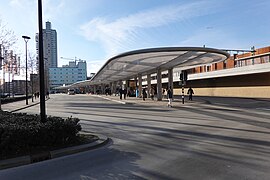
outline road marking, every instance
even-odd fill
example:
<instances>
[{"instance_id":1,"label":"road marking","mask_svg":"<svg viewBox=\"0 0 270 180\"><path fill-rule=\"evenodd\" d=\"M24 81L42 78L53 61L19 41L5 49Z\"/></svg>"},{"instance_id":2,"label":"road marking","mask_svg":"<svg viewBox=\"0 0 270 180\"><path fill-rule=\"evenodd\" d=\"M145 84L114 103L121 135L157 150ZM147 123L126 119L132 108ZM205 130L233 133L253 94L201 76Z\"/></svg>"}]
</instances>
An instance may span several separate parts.
<instances>
[{"instance_id":1,"label":"road marking","mask_svg":"<svg viewBox=\"0 0 270 180\"><path fill-rule=\"evenodd\" d=\"M126 102L116 100L105 97L101 96L98 96L104 99L112 101L123 104L126 104Z\"/></svg>"},{"instance_id":2,"label":"road marking","mask_svg":"<svg viewBox=\"0 0 270 180\"><path fill-rule=\"evenodd\" d=\"M227 105L229 104L219 103L214 103L212 104L221 105Z\"/></svg>"},{"instance_id":3,"label":"road marking","mask_svg":"<svg viewBox=\"0 0 270 180\"><path fill-rule=\"evenodd\" d=\"M257 108L255 109L262 110L266 110L270 111L270 108Z\"/></svg>"}]
</instances>

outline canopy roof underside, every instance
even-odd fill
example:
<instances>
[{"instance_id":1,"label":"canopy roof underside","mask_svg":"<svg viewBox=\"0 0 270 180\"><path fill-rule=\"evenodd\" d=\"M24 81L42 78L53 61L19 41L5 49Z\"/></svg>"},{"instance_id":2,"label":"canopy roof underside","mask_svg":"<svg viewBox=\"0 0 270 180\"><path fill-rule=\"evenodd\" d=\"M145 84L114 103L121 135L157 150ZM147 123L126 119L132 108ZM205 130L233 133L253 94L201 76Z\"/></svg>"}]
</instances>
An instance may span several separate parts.
<instances>
[{"instance_id":1,"label":"canopy roof underside","mask_svg":"<svg viewBox=\"0 0 270 180\"><path fill-rule=\"evenodd\" d=\"M109 59L91 80L76 83L72 86L91 85L97 85L102 83L106 84L112 82L131 79L135 77L139 74L144 75L155 73L159 69L162 71L168 70L168 69L181 67L183 69L189 69L193 67L209 64L215 63L226 60L230 56L227 52L220 50L211 48L195 47L167 47L163 48L157 48L138 50L125 53L119 55Z\"/></svg>"}]
</instances>

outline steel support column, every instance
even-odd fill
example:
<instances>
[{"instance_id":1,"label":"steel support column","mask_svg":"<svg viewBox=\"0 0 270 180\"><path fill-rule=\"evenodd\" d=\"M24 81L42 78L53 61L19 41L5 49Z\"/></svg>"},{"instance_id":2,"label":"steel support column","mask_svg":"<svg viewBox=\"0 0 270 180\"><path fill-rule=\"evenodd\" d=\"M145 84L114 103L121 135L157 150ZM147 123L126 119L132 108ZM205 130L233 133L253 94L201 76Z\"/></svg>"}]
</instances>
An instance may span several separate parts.
<instances>
[{"instance_id":1,"label":"steel support column","mask_svg":"<svg viewBox=\"0 0 270 180\"><path fill-rule=\"evenodd\" d=\"M172 96L174 94L173 91L174 87L173 89L173 69L168 69L168 88L171 87L172 92Z\"/></svg>"},{"instance_id":2,"label":"steel support column","mask_svg":"<svg viewBox=\"0 0 270 180\"><path fill-rule=\"evenodd\" d=\"M139 85L138 85L139 87L138 91L139 89L139 97L143 96L142 95L142 76L140 73L138 76L138 81Z\"/></svg>"},{"instance_id":3,"label":"steel support column","mask_svg":"<svg viewBox=\"0 0 270 180\"><path fill-rule=\"evenodd\" d=\"M151 74L148 74L147 77L147 88L148 86L147 90L147 94L148 98L150 98L151 84Z\"/></svg>"},{"instance_id":4,"label":"steel support column","mask_svg":"<svg viewBox=\"0 0 270 180\"><path fill-rule=\"evenodd\" d=\"M162 100L162 85L161 70L159 69L157 69L157 100L160 101Z\"/></svg>"}]
</instances>

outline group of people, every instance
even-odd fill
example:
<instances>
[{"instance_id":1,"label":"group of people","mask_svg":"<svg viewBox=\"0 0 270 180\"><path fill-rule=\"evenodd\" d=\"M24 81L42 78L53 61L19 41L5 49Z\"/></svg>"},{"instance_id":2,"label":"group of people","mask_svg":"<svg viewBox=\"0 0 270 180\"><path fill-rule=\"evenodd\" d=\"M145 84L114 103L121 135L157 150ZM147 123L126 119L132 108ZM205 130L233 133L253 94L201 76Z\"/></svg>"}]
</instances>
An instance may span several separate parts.
<instances>
[{"instance_id":1,"label":"group of people","mask_svg":"<svg viewBox=\"0 0 270 180\"><path fill-rule=\"evenodd\" d=\"M168 107L172 107L172 103L173 93L171 88L170 86L167 90L168 105ZM187 94L189 95L189 100L192 101L192 99L194 92L192 88L190 87L188 90Z\"/></svg>"},{"instance_id":2,"label":"group of people","mask_svg":"<svg viewBox=\"0 0 270 180\"><path fill-rule=\"evenodd\" d=\"M127 89L126 88L124 89L120 88L119 90L120 100L122 100L122 95L124 95L124 99L126 99L127 93Z\"/></svg>"},{"instance_id":3,"label":"group of people","mask_svg":"<svg viewBox=\"0 0 270 180\"><path fill-rule=\"evenodd\" d=\"M125 100L126 98L126 97L130 95L130 91L128 91L125 87L124 89L120 88L118 90L117 88L117 93L114 95L119 94L120 100L124 99L123 98L123 96ZM150 89L150 97L153 101L154 99L154 97L155 91L153 87ZM145 98L147 98L147 93L145 88L143 89L142 90L142 96L141 96L145 102ZM139 93L138 90L136 90L136 95L137 93L136 98Z\"/></svg>"},{"instance_id":4,"label":"group of people","mask_svg":"<svg viewBox=\"0 0 270 180\"><path fill-rule=\"evenodd\" d=\"M35 99L38 98L39 98L40 94L39 92L35 92L33 95ZM47 91L45 95L47 99L48 97L49 99L49 91Z\"/></svg>"},{"instance_id":5,"label":"group of people","mask_svg":"<svg viewBox=\"0 0 270 180\"><path fill-rule=\"evenodd\" d=\"M154 99L155 91L153 87L151 87L150 92L150 97L153 101ZM142 91L143 102L144 100L145 102L145 98L147 98L147 95L145 87Z\"/></svg>"},{"instance_id":6,"label":"group of people","mask_svg":"<svg viewBox=\"0 0 270 180\"><path fill-rule=\"evenodd\" d=\"M170 86L167 90L167 91L168 107L172 107L173 92ZM192 99L194 92L192 88L190 87L188 90L187 94L189 95L189 100L192 101ZM152 100L154 100L154 96L155 92L154 88L152 87L150 91L150 96ZM143 89L142 92L143 101L145 101L145 99L147 96L146 89ZM163 89L163 96L165 93L165 89Z\"/></svg>"},{"instance_id":7,"label":"group of people","mask_svg":"<svg viewBox=\"0 0 270 180\"><path fill-rule=\"evenodd\" d=\"M167 90L168 106L168 107L172 107L173 92L170 86ZM124 89L120 88L119 91L120 98L122 101L122 97L124 94L124 99L126 99L127 93L127 89ZM192 101L192 99L194 92L192 88L190 87L187 92L187 93L189 96L189 100ZM154 100L155 90L152 86L150 90L150 97L153 101ZM143 88L142 91L142 98L144 102L147 97L147 93L145 88ZM164 96L165 93L165 88L162 93L163 93Z\"/></svg>"},{"instance_id":8,"label":"group of people","mask_svg":"<svg viewBox=\"0 0 270 180\"><path fill-rule=\"evenodd\" d=\"M39 98L39 92L35 92L34 95L35 99L38 98Z\"/></svg>"},{"instance_id":9,"label":"group of people","mask_svg":"<svg viewBox=\"0 0 270 180\"><path fill-rule=\"evenodd\" d=\"M106 96L109 95L111 95L111 89L107 87L106 86L105 91Z\"/></svg>"}]
</instances>

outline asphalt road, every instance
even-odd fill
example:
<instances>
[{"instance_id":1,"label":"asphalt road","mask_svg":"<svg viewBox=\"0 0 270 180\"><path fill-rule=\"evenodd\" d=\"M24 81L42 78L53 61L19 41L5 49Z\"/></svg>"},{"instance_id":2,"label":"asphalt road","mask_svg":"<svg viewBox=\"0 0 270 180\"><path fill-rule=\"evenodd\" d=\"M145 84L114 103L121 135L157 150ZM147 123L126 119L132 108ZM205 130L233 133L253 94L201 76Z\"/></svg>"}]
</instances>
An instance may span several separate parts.
<instances>
[{"instance_id":1,"label":"asphalt road","mask_svg":"<svg viewBox=\"0 0 270 180\"><path fill-rule=\"evenodd\" d=\"M52 179L80 179L84 180L101 179L205 179L236 179L252 179L265 180L270 178L270 111L259 111L255 108L244 109L231 107L219 107L212 105L205 105L200 103L176 108L170 108L163 106L150 106L146 103L142 105L138 104L122 104L91 96L83 95L70 96L66 95L53 95L47 103L47 114L68 117L77 117L81 119L81 123L84 131L105 135L111 138L111 142L102 148L82 153L15 168L0 171L0 180L25 179L45 180ZM39 112L39 106L34 106L21 112Z\"/></svg>"}]
</instances>

